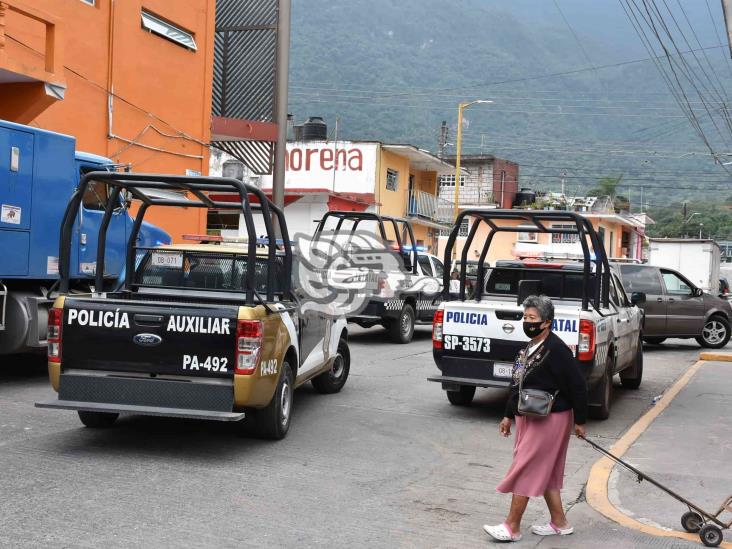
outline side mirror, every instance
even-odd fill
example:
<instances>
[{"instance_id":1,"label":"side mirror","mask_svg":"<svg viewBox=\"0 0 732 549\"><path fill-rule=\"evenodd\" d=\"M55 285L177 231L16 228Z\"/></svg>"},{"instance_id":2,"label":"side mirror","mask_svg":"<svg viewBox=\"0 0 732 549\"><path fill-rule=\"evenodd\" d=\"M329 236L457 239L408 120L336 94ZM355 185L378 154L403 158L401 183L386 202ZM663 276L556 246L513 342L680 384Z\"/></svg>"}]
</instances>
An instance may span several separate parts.
<instances>
[{"instance_id":1,"label":"side mirror","mask_svg":"<svg viewBox=\"0 0 732 549\"><path fill-rule=\"evenodd\" d=\"M704 293L702 289L698 288L694 288L692 295L695 297L702 297Z\"/></svg>"},{"instance_id":2,"label":"side mirror","mask_svg":"<svg viewBox=\"0 0 732 549\"><path fill-rule=\"evenodd\" d=\"M646 294L643 292L633 292L631 295L631 303L636 306L643 305L646 301Z\"/></svg>"}]
</instances>

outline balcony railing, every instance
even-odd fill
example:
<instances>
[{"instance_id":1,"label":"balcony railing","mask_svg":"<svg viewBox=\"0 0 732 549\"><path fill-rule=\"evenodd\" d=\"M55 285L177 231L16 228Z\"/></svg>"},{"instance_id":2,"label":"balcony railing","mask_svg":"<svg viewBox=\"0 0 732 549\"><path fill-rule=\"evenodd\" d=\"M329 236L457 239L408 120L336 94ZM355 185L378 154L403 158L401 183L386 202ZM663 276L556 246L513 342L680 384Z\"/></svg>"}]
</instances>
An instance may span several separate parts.
<instances>
[{"instance_id":1,"label":"balcony railing","mask_svg":"<svg viewBox=\"0 0 732 549\"><path fill-rule=\"evenodd\" d=\"M442 223L451 224L454 214L454 204L447 200L439 198L432 194L420 190L410 191L407 209L407 216L422 218L438 223Z\"/></svg>"}]
</instances>

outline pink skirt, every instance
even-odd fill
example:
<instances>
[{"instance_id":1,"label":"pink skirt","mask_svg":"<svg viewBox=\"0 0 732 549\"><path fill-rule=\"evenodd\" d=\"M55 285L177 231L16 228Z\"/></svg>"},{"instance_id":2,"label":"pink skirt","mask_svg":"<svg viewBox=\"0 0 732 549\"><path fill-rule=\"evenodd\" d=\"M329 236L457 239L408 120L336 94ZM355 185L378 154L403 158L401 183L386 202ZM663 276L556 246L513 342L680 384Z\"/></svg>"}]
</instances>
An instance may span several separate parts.
<instances>
[{"instance_id":1,"label":"pink skirt","mask_svg":"<svg viewBox=\"0 0 732 549\"><path fill-rule=\"evenodd\" d=\"M530 497L542 496L549 489L560 490L563 486L563 481L566 457L573 421L573 411L569 411L551 413L546 417L530 417L516 416L516 433L512 463L506 476L497 487L498 492Z\"/></svg>"}]
</instances>

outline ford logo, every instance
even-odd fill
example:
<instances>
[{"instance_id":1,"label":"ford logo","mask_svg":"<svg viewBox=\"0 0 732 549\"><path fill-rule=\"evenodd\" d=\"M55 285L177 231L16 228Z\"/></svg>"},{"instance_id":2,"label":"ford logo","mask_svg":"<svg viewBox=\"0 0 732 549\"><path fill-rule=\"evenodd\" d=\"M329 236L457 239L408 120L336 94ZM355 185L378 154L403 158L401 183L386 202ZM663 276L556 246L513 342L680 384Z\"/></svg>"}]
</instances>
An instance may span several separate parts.
<instances>
[{"instance_id":1,"label":"ford logo","mask_svg":"<svg viewBox=\"0 0 732 549\"><path fill-rule=\"evenodd\" d=\"M133 338L133 342L138 345L147 347L151 347L159 345L162 341L161 337L155 334L147 333L142 333L134 336Z\"/></svg>"},{"instance_id":2,"label":"ford logo","mask_svg":"<svg viewBox=\"0 0 732 549\"><path fill-rule=\"evenodd\" d=\"M506 324L503 324L502 328L505 333L509 334L513 333L514 329L515 329L513 325L509 323L504 323Z\"/></svg>"}]
</instances>

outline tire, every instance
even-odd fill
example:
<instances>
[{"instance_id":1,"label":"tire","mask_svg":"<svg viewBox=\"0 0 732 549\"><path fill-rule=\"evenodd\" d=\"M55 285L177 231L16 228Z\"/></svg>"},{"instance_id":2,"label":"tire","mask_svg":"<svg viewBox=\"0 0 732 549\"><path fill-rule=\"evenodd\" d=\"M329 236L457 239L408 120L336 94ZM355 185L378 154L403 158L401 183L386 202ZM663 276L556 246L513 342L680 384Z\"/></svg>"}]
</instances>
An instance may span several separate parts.
<instances>
[{"instance_id":1,"label":"tire","mask_svg":"<svg viewBox=\"0 0 732 549\"><path fill-rule=\"evenodd\" d=\"M398 318L391 321L389 328L390 336L393 342L403 344L409 343L412 339L414 333L415 317L415 312L413 306L409 303L405 303Z\"/></svg>"},{"instance_id":2,"label":"tire","mask_svg":"<svg viewBox=\"0 0 732 549\"><path fill-rule=\"evenodd\" d=\"M622 386L627 389L636 390L640 387L643 374L643 356L642 341L639 339L635 357L632 365L621 372L620 373L620 377Z\"/></svg>"},{"instance_id":3,"label":"tire","mask_svg":"<svg viewBox=\"0 0 732 549\"><path fill-rule=\"evenodd\" d=\"M338 353L330 369L311 380L314 389L319 393L324 394L331 394L340 392L347 380L350 370L350 353L346 339L340 339L338 347Z\"/></svg>"},{"instance_id":4,"label":"tire","mask_svg":"<svg viewBox=\"0 0 732 549\"><path fill-rule=\"evenodd\" d=\"M701 335L695 339L702 347L718 349L725 346L728 342L730 338L730 324L726 318L719 316L712 316L706 321Z\"/></svg>"},{"instance_id":5,"label":"tire","mask_svg":"<svg viewBox=\"0 0 732 549\"><path fill-rule=\"evenodd\" d=\"M459 406L468 406L472 403L477 387L462 385L458 391L446 391L448 400L452 405Z\"/></svg>"},{"instance_id":6,"label":"tire","mask_svg":"<svg viewBox=\"0 0 732 549\"><path fill-rule=\"evenodd\" d=\"M657 345L662 343L667 339L664 337L645 337L644 336L643 341L647 343Z\"/></svg>"},{"instance_id":7,"label":"tire","mask_svg":"<svg viewBox=\"0 0 732 549\"><path fill-rule=\"evenodd\" d=\"M702 542L705 546L710 547L716 547L720 545L723 539L723 535L721 530L716 526L711 524L707 524L700 529L699 535Z\"/></svg>"},{"instance_id":8,"label":"tire","mask_svg":"<svg viewBox=\"0 0 732 549\"><path fill-rule=\"evenodd\" d=\"M701 529L704 523L703 519L697 512L690 511L683 514L681 518L681 524L685 531L692 533L698 533Z\"/></svg>"},{"instance_id":9,"label":"tire","mask_svg":"<svg viewBox=\"0 0 732 549\"><path fill-rule=\"evenodd\" d=\"M87 411L78 411L79 418L85 427L98 429L101 428L109 428L114 424L119 416L120 415L117 413L97 412Z\"/></svg>"},{"instance_id":10,"label":"tire","mask_svg":"<svg viewBox=\"0 0 732 549\"><path fill-rule=\"evenodd\" d=\"M613 374L611 359L608 359L605 368L605 373L599 387L602 400L600 404L591 406L588 407L588 414L592 419L605 420L609 418L612 399L613 386L612 382Z\"/></svg>"},{"instance_id":11,"label":"tire","mask_svg":"<svg viewBox=\"0 0 732 549\"><path fill-rule=\"evenodd\" d=\"M282 367L281 375L271 402L264 408L253 411L256 434L263 439L279 440L284 438L288 432L291 421L294 389L294 377L290 365L285 360Z\"/></svg>"}]
</instances>

